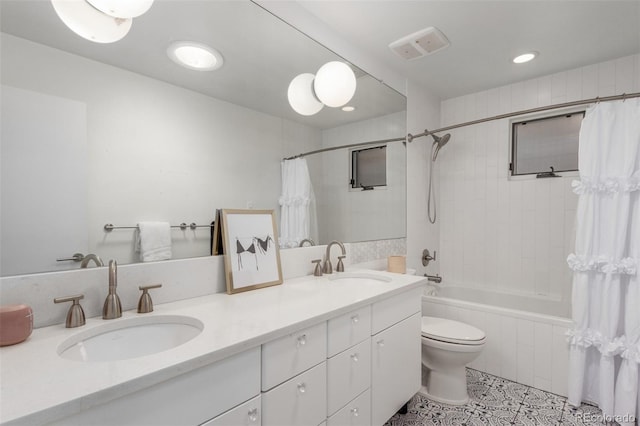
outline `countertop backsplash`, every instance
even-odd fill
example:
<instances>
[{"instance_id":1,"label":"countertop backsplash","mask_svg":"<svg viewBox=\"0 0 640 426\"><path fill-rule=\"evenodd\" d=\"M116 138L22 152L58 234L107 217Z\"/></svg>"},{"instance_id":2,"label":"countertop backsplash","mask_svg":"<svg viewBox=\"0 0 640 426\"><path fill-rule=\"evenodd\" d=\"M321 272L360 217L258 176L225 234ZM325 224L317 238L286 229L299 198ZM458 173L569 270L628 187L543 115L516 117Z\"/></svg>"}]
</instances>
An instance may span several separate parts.
<instances>
[{"instance_id":1,"label":"countertop backsplash","mask_svg":"<svg viewBox=\"0 0 640 426\"><path fill-rule=\"evenodd\" d=\"M108 288L108 267L67 270L66 271L24 275L0 278L0 303L4 305L11 304L26 304L32 307L34 314L34 326L38 328L64 322L68 308L67 304L58 305L53 303L54 298L84 293L84 298L81 302L87 318L101 315L102 307ZM156 262L118 265L118 293L122 302L123 310L134 309L137 305L140 294L139 286L161 283L163 287L152 291L152 297L155 304L164 303L222 292L226 291L223 256L207 256L203 257ZM345 266L379 260L381 265L388 255L406 254L406 239L395 239L345 244L347 255ZM283 278L287 279L313 274L313 259L324 259L326 246L313 246L280 251ZM332 261L335 265L339 250L332 247Z\"/></svg>"}]
</instances>

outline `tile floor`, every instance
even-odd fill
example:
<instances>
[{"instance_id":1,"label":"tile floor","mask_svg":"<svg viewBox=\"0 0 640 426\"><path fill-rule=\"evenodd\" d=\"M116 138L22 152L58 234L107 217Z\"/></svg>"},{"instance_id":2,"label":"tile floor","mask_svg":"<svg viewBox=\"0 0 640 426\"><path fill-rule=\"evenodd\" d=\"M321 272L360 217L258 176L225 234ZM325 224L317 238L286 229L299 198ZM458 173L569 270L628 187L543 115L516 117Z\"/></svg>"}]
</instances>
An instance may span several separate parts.
<instances>
[{"instance_id":1,"label":"tile floor","mask_svg":"<svg viewBox=\"0 0 640 426\"><path fill-rule=\"evenodd\" d=\"M577 409L570 406L563 397L472 369L467 369L468 387L470 400L465 406L453 406L432 401L418 393L408 404L408 413L404 415L396 414L384 426L445 425L469 426L482 425L521 425L525 426L590 425L603 424L600 418L601 412L597 407L584 404Z\"/></svg>"}]
</instances>

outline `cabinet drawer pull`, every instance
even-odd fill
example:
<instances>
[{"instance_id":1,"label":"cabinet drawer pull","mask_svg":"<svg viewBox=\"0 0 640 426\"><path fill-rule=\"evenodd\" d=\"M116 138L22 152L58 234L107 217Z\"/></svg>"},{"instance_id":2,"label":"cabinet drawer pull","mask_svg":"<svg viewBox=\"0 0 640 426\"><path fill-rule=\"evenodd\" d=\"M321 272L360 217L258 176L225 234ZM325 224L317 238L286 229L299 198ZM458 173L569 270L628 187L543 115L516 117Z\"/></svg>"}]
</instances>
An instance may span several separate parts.
<instances>
[{"instance_id":1,"label":"cabinet drawer pull","mask_svg":"<svg viewBox=\"0 0 640 426\"><path fill-rule=\"evenodd\" d=\"M359 314L354 314L356 315L351 316L351 320L353 324L357 324L359 321Z\"/></svg>"},{"instance_id":2,"label":"cabinet drawer pull","mask_svg":"<svg viewBox=\"0 0 640 426\"><path fill-rule=\"evenodd\" d=\"M351 355L350 356L354 362L358 362L359 360L359 354L357 353L355 353Z\"/></svg>"},{"instance_id":3,"label":"cabinet drawer pull","mask_svg":"<svg viewBox=\"0 0 640 426\"><path fill-rule=\"evenodd\" d=\"M253 423L257 421L258 419L258 409L256 408L254 408L248 411L248 418L251 423Z\"/></svg>"},{"instance_id":4,"label":"cabinet drawer pull","mask_svg":"<svg viewBox=\"0 0 640 426\"><path fill-rule=\"evenodd\" d=\"M298 390L300 394L304 394L306 391L306 387L305 383L299 383L297 386Z\"/></svg>"},{"instance_id":5,"label":"cabinet drawer pull","mask_svg":"<svg viewBox=\"0 0 640 426\"><path fill-rule=\"evenodd\" d=\"M305 333L297 338L297 347L301 347L306 345L307 341L307 338Z\"/></svg>"},{"instance_id":6,"label":"cabinet drawer pull","mask_svg":"<svg viewBox=\"0 0 640 426\"><path fill-rule=\"evenodd\" d=\"M359 415L359 411L357 407L355 407L350 410L352 414L354 417L358 417Z\"/></svg>"},{"instance_id":7,"label":"cabinet drawer pull","mask_svg":"<svg viewBox=\"0 0 640 426\"><path fill-rule=\"evenodd\" d=\"M384 339L381 339L376 342L379 347L384 347L385 344Z\"/></svg>"}]
</instances>

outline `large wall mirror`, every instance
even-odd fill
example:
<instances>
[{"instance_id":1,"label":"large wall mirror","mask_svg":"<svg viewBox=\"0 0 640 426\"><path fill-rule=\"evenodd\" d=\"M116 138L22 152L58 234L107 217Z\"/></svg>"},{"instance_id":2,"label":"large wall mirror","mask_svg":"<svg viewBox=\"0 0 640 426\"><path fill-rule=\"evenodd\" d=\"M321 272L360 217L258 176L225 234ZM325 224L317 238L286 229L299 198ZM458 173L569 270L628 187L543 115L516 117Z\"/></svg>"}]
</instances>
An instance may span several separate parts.
<instances>
[{"instance_id":1,"label":"large wall mirror","mask_svg":"<svg viewBox=\"0 0 640 426\"><path fill-rule=\"evenodd\" d=\"M134 20L131 31L118 43L96 44L73 34L57 16L50 0L3 0L0 4L1 24L2 141L1 150L1 276L80 268L79 262L57 260L79 253L95 253L104 260L117 259L120 264L139 261L134 248L135 225L141 221L167 221L174 225L194 223L202 227L172 230L173 259L210 255L210 224L217 208L279 209L282 158L331 146L400 137L406 134L406 98L351 64L358 78L352 113L327 107L312 117L297 115L287 103L287 86L298 73L315 73L325 62L342 59L251 1L224 1L156 0L148 12ZM325 244L334 238L349 242L405 237L406 153L402 142L387 146L388 187L362 192L349 188L350 152L346 149L306 156L317 201L316 243ZM170 43L186 39L208 44L221 52L225 65L212 72L196 71L178 66L165 53ZM105 223L121 228L106 232Z\"/></svg>"}]
</instances>

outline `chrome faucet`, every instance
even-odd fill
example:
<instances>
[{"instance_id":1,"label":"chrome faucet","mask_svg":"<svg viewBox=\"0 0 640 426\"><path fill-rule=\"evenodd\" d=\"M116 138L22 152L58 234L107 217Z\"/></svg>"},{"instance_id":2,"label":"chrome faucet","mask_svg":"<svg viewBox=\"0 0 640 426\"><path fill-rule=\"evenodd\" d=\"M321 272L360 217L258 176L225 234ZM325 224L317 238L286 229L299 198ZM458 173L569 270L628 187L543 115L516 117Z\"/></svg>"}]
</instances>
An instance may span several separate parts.
<instances>
[{"instance_id":1,"label":"chrome faucet","mask_svg":"<svg viewBox=\"0 0 640 426\"><path fill-rule=\"evenodd\" d=\"M109 260L109 287L108 294L103 306L103 319L114 319L122 316L122 309L120 300L116 292L117 282L117 262L114 260Z\"/></svg>"},{"instance_id":2,"label":"chrome faucet","mask_svg":"<svg viewBox=\"0 0 640 426\"><path fill-rule=\"evenodd\" d=\"M344 265L342 260L346 255L346 251L344 245L340 242L335 240L330 242L327 246L323 271L325 274L329 274L333 273L333 268L330 259L330 251L331 247L335 244L339 245L342 251L342 256L338 256L338 264L336 268L336 272L344 272Z\"/></svg>"},{"instance_id":3,"label":"chrome faucet","mask_svg":"<svg viewBox=\"0 0 640 426\"><path fill-rule=\"evenodd\" d=\"M105 265L104 264L100 257L94 254L90 253L83 257L81 264L81 268L87 268L88 265L91 260L93 260L97 267L101 267Z\"/></svg>"}]
</instances>

